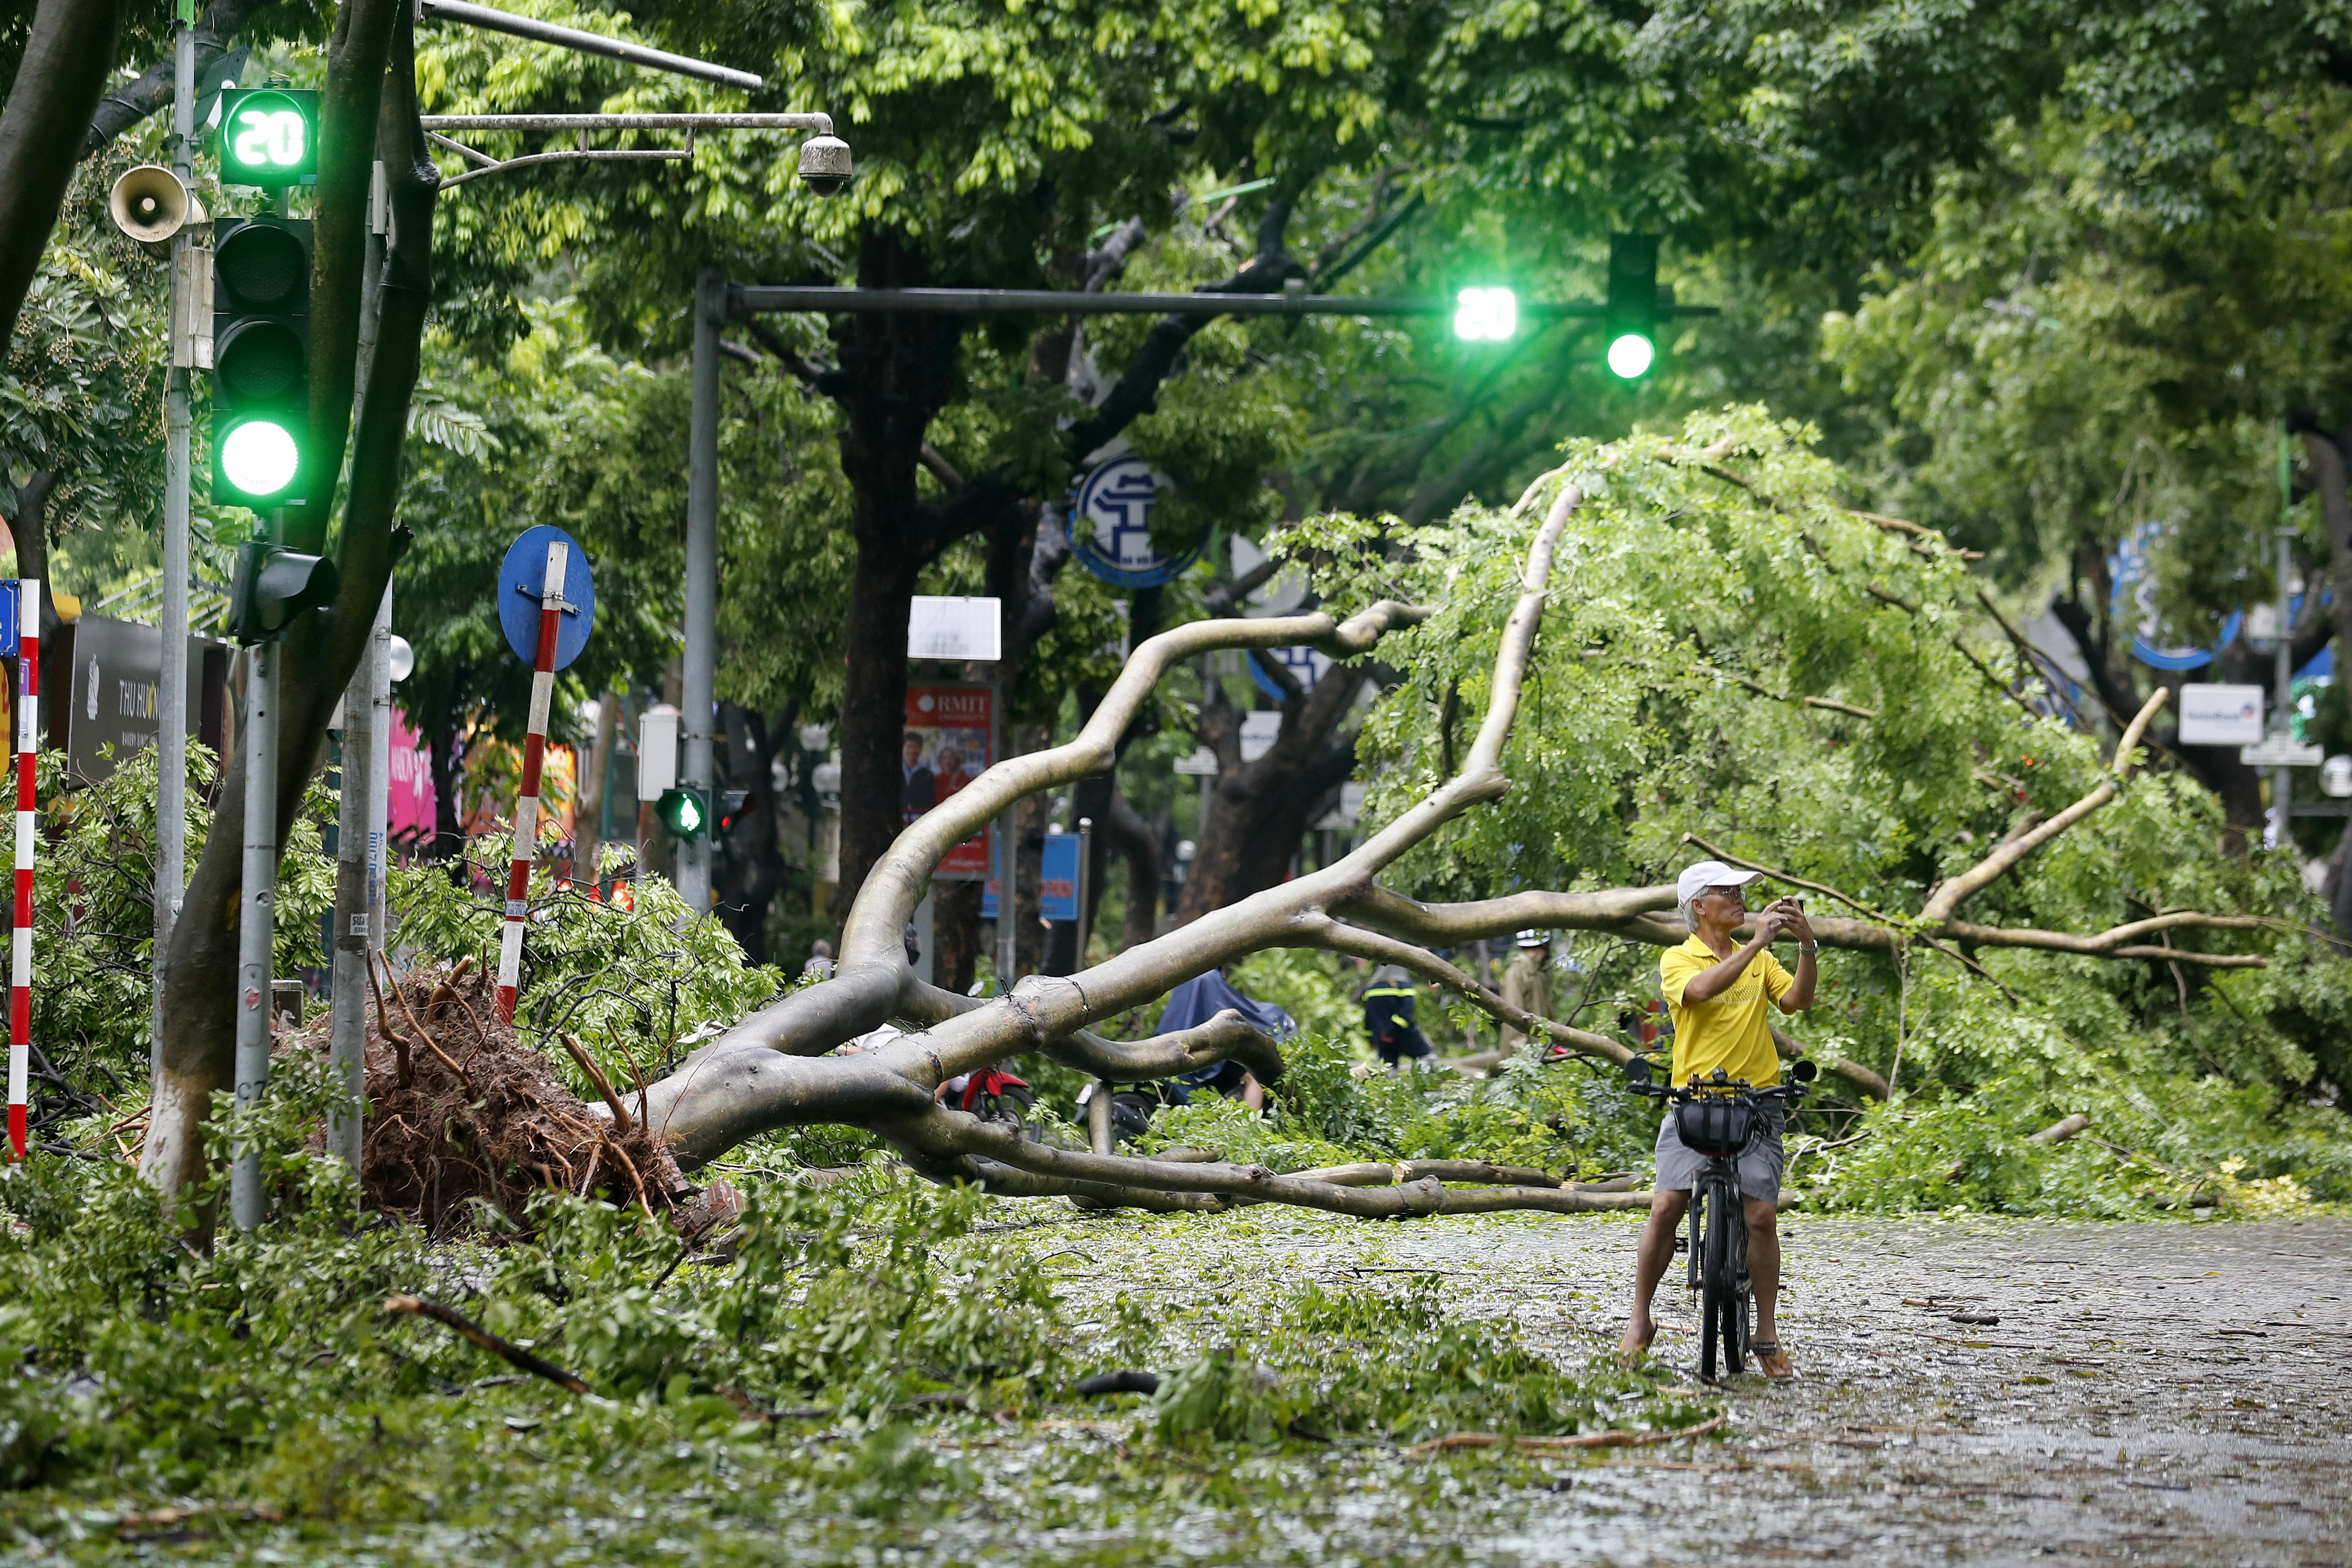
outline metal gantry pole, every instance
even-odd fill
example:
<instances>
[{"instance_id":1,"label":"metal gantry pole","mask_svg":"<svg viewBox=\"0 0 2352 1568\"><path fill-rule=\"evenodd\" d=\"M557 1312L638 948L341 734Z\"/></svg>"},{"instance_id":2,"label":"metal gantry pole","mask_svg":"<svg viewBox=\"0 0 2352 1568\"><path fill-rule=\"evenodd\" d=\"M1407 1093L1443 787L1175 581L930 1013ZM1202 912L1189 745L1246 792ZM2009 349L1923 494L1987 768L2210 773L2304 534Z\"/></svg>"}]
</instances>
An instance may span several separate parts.
<instances>
[{"instance_id":1,"label":"metal gantry pole","mask_svg":"<svg viewBox=\"0 0 2352 1568\"><path fill-rule=\"evenodd\" d=\"M388 950L392 940L386 897L389 838L390 752L394 717L391 695L393 587L388 582L371 638L370 747L368 767L367 832L367 936L379 950Z\"/></svg>"},{"instance_id":2,"label":"metal gantry pole","mask_svg":"<svg viewBox=\"0 0 2352 1568\"><path fill-rule=\"evenodd\" d=\"M1017 877L1017 806L1008 805L998 816L996 825L998 892L996 941L997 996L1009 995L1017 977L1017 926L1015 918ZM995 706L999 761L1010 761L1014 729L1010 710L1012 690L1003 673L1004 667L1000 662Z\"/></svg>"},{"instance_id":3,"label":"metal gantry pole","mask_svg":"<svg viewBox=\"0 0 2352 1568\"><path fill-rule=\"evenodd\" d=\"M194 308L192 237L184 225L171 240L166 402L166 480L162 549L161 655L158 709L158 791L153 905L153 967L151 1019L151 1078L155 1091L162 1087L165 954L184 890L187 664L189 608L192 426L190 382L194 363L190 313ZM175 28L173 170L193 190L193 148L194 133L194 45L193 28L185 13Z\"/></svg>"},{"instance_id":4,"label":"metal gantry pole","mask_svg":"<svg viewBox=\"0 0 2352 1568\"><path fill-rule=\"evenodd\" d=\"M387 582L372 631L342 697L341 789L338 811L336 901L331 918L330 1069L356 1114L330 1116L327 1149L357 1172L362 1166L365 1091L365 1012L374 948L383 942L378 905L382 848L380 799L389 800L382 773L388 765L388 714L380 711L375 695L387 681L391 588ZM380 160L373 167L368 230L364 241L357 383L365 386L378 336L381 264L386 222L383 164Z\"/></svg>"},{"instance_id":5,"label":"metal gantry pole","mask_svg":"<svg viewBox=\"0 0 2352 1568\"><path fill-rule=\"evenodd\" d=\"M729 304L726 278L715 268L698 274L694 309L681 708L681 785L709 802L713 782L712 726L715 696L718 453L719 335ZM708 831L680 843L675 849L675 884L690 909L702 914L711 910L712 841Z\"/></svg>"},{"instance_id":6,"label":"metal gantry pole","mask_svg":"<svg viewBox=\"0 0 2352 1568\"><path fill-rule=\"evenodd\" d=\"M330 1065L339 1087L355 1105L364 1099L365 1010L375 933L372 918L372 863L376 852L372 826L373 779L377 639L372 635L342 698L341 792L338 818L337 872L331 956ZM362 1113L330 1117L327 1149L357 1171L361 1166Z\"/></svg>"},{"instance_id":7,"label":"metal gantry pole","mask_svg":"<svg viewBox=\"0 0 2352 1568\"><path fill-rule=\"evenodd\" d=\"M240 1124L250 1114L268 1084L271 1038L277 794L275 769L278 713L278 644L264 641L248 649L244 755L246 779L240 902L235 1064L235 1108ZM237 1228L256 1228L265 1218L266 1196L261 1186L259 1151L249 1127L237 1127L241 1145L232 1168L230 1218Z\"/></svg>"},{"instance_id":8,"label":"metal gantry pole","mask_svg":"<svg viewBox=\"0 0 2352 1568\"><path fill-rule=\"evenodd\" d=\"M2278 569L2277 635L2274 652L2274 674L2276 714L2276 736L2282 746L2293 738L2292 678L2293 665L2290 580L2292 570L2292 535L2284 526L2277 531ZM2271 844L2282 850L2292 847L2292 768L2283 764L2273 770Z\"/></svg>"}]
</instances>

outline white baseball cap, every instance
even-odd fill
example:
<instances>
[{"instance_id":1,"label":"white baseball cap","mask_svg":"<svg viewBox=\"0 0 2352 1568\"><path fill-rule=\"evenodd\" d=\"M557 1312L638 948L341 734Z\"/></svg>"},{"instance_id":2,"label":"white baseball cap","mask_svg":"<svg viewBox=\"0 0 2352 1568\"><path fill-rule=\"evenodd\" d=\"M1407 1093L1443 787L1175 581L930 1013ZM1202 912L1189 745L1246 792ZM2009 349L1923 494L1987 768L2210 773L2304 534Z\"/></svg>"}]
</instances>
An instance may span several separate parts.
<instances>
[{"instance_id":1,"label":"white baseball cap","mask_svg":"<svg viewBox=\"0 0 2352 1568\"><path fill-rule=\"evenodd\" d=\"M1708 889L1720 886L1741 886L1759 879L1763 874L1758 872L1735 870L1720 861L1707 860L1690 865L1680 873L1676 885L1677 902L1686 903Z\"/></svg>"},{"instance_id":2,"label":"white baseball cap","mask_svg":"<svg viewBox=\"0 0 2352 1568\"><path fill-rule=\"evenodd\" d=\"M1548 946L1550 940L1550 931L1539 929L1528 929L1517 932L1515 944L1520 948L1529 948Z\"/></svg>"}]
</instances>

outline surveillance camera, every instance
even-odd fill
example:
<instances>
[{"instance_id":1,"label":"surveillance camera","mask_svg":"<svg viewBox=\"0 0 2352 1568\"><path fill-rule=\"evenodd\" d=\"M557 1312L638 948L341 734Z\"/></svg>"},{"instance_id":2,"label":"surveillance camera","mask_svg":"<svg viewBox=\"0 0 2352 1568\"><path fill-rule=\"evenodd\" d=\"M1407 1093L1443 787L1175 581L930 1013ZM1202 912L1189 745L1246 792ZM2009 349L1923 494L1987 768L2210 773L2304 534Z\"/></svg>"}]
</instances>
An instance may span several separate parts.
<instances>
[{"instance_id":1,"label":"surveillance camera","mask_svg":"<svg viewBox=\"0 0 2352 1568\"><path fill-rule=\"evenodd\" d=\"M801 150L798 172L800 179L819 197L830 197L845 190L852 178L852 160L850 148L845 141L828 134L811 138Z\"/></svg>"}]
</instances>

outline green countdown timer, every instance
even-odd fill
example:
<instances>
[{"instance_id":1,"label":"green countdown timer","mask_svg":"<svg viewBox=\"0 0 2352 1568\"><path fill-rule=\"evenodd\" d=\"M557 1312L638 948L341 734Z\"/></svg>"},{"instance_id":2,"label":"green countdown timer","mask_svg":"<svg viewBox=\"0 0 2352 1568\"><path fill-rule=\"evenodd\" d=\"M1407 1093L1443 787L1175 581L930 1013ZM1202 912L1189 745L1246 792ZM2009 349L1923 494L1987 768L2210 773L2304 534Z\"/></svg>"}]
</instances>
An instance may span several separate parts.
<instances>
[{"instance_id":1,"label":"green countdown timer","mask_svg":"<svg viewBox=\"0 0 2352 1568\"><path fill-rule=\"evenodd\" d=\"M320 94L313 89L270 89L225 91L221 99L219 154L222 183L271 189L315 182L318 165L317 134Z\"/></svg>"}]
</instances>

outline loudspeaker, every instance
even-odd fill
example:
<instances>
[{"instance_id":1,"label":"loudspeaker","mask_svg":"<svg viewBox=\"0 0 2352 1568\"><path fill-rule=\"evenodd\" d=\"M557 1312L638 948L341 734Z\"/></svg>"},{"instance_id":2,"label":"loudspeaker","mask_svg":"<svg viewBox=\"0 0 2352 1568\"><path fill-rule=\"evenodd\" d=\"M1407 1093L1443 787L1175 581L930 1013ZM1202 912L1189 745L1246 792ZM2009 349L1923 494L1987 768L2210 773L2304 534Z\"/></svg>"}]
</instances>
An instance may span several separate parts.
<instances>
[{"instance_id":1,"label":"loudspeaker","mask_svg":"<svg viewBox=\"0 0 2352 1568\"><path fill-rule=\"evenodd\" d=\"M172 170L157 165L140 165L124 172L112 187L108 208L112 220L126 235L144 245L170 240L201 208L189 190Z\"/></svg>"}]
</instances>

